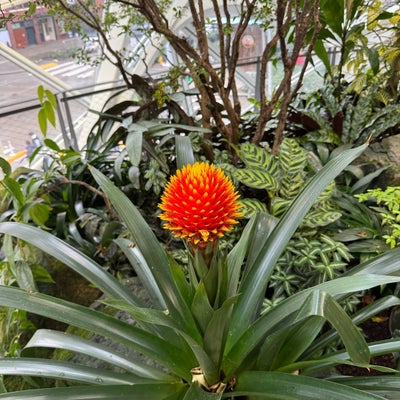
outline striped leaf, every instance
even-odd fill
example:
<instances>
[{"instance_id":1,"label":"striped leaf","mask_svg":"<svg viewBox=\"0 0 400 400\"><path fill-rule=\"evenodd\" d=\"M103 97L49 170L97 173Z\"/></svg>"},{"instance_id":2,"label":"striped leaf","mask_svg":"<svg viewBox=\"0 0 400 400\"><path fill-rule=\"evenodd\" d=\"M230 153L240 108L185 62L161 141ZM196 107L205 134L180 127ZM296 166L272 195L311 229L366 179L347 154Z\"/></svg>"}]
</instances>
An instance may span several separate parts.
<instances>
[{"instance_id":1,"label":"striped leaf","mask_svg":"<svg viewBox=\"0 0 400 400\"><path fill-rule=\"evenodd\" d=\"M287 138L283 141L279 155L279 159L282 170L286 173L292 175L304 171L304 169L307 164L307 152L299 145L295 139L287 139Z\"/></svg>"},{"instance_id":2,"label":"striped leaf","mask_svg":"<svg viewBox=\"0 0 400 400\"><path fill-rule=\"evenodd\" d=\"M249 198L247 199L241 199L240 201L241 207L242 205L241 211L243 214L244 218L251 218L255 213L260 212L268 212L266 205L266 204L254 198Z\"/></svg>"},{"instance_id":3,"label":"striped leaf","mask_svg":"<svg viewBox=\"0 0 400 400\"><path fill-rule=\"evenodd\" d=\"M298 172L294 174L286 174L281 181L280 192L281 196L287 199L293 199L300 191L303 187L305 183L302 172Z\"/></svg>"},{"instance_id":4,"label":"striped leaf","mask_svg":"<svg viewBox=\"0 0 400 400\"><path fill-rule=\"evenodd\" d=\"M245 168L243 169L237 169L234 173L234 177L247 186L258 189L265 189L271 191L278 191L278 183L276 179L268 172L264 170L257 168Z\"/></svg>"},{"instance_id":5,"label":"striped leaf","mask_svg":"<svg viewBox=\"0 0 400 400\"><path fill-rule=\"evenodd\" d=\"M274 158L270 152L266 149L256 145L248 143L243 143L240 147L240 157L247 167L254 167L262 169L268 170L272 161Z\"/></svg>"},{"instance_id":6,"label":"striped leaf","mask_svg":"<svg viewBox=\"0 0 400 400\"><path fill-rule=\"evenodd\" d=\"M272 200L271 207L271 211L270 209L271 214L277 217L281 216L287 209L290 205L292 201L278 197L274 197Z\"/></svg>"},{"instance_id":7,"label":"striped leaf","mask_svg":"<svg viewBox=\"0 0 400 400\"><path fill-rule=\"evenodd\" d=\"M329 201L333 194L334 194L336 187L335 181L332 181L325 189L320 195L317 200L316 203L323 203Z\"/></svg>"},{"instance_id":8,"label":"striped leaf","mask_svg":"<svg viewBox=\"0 0 400 400\"><path fill-rule=\"evenodd\" d=\"M329 224L334 222L340 218L342 214L340 212L330 211L322 212L324 211L314 211L316 212L311 212L306 215L303 221L303 225L304 225L311 228L325 226Z\"/></svg>"}]
</instances>

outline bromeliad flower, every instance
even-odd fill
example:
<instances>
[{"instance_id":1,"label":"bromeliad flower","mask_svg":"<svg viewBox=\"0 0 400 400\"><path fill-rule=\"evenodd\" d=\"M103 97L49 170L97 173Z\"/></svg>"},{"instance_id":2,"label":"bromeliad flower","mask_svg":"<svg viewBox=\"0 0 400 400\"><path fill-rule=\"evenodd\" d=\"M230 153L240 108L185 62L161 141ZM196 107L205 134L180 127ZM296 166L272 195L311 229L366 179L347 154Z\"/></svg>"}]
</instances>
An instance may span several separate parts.
<instances>
[{"instance_id":1,"label":"bromeliad flower","mask_svg":"<svg viewBox=\"0 0 400 400\"><path fill-rule=\"evenodd\" d=\"M176 175L172 176L164 191L159 208L164 212L160 214L160 219L166 221L165 228L171 230L176 237L180 237L201 248L221 237L237 223L237 219L242 215L239 210L240 204L237 200L239 196L230 180L220 168L216 168L214 165L202 162L197 162L192 165L188 165L177 171Z\"/></svg>"}]
</instances>

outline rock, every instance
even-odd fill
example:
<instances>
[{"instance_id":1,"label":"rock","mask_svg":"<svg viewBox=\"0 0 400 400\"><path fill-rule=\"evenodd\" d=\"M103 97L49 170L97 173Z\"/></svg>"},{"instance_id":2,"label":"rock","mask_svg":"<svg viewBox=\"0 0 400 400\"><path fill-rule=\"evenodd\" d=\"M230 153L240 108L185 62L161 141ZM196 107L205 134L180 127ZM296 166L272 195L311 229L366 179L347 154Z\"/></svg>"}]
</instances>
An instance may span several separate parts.
<instances>
[{"instance_id":1,"label":"rock","mask_svg":"<svg viewBox=\"0 0 400 400\"><path fill-rule=\"evenodd\" d=\"M380 174L373 182L370 186L370 188L375 188L379 187L385 189L389 186L400 186L400 134L398 135L390 136L379 142L372 143L357 161L358 164L365 164L367 167L367 173L372 172L382 167L388 168Z\"/></svg>"}]
</instances>

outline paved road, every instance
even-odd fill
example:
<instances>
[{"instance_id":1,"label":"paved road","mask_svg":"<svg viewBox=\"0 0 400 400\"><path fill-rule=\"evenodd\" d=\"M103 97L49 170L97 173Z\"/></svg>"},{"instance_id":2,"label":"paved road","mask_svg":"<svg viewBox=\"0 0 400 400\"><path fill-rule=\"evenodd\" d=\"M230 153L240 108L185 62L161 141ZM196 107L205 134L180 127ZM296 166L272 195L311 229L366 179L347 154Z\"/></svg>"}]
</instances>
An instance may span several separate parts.
<instances>
[{"instance_id":1,"label":"paved road","mask_svg":"<svg viewBox=\"0 0 400 400\"><path fill-rule=\"evenodd\" d=\"M69 59L60 59L52 57L67 47L75 45L74 38L69 41L60 41L42 45L31 46L18 52L36 63L53 75L75 88L85 86L95 82L96 68L77 64L75 60ZM0 114L22 107L32 105L37 99L37 87L43 83L37 77L33 76L6 59L0 57ZM38 110L32 110L0 117L0 156L9 157L22 151L26 148L26 142L29 138L29 132L34 131L38 136L42 136L37 121ZM85 109L76 102L71 105L73 118L77 118ZM59 123L56 128L50 128L48 134L51 139L60 135Z\"/></svg>"}]
</instances>

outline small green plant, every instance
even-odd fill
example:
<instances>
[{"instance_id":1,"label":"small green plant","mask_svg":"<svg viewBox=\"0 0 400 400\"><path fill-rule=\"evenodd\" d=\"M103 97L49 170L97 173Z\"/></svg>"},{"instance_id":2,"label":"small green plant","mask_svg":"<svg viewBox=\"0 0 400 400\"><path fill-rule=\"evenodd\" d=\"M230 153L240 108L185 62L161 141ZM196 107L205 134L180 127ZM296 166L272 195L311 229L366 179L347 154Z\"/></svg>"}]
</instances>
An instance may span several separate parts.
<instances>
[{"instance_id":1,"label":"small green plant","mask_svg":"<svg viewBox=\"0 0 400 400\"><path fill-rule=\"evenodd\" d=\"M363 143L368 140L373 141L396 133L396 128L400 121L400 114L397 102L389 101L385 102L379 95L380 85L376 84L365 87L359 94L350 91L339 98L336 96L335 87L329 82L315 92L300 94L294 103L287 124L288 134L294 134L302 139L303 143L310 148L314 146L314 151L318 154L320 159L324 161L333 149L341 145L355 145Z\"/></svg>"},{"instance_id":2,"label":"small green plant","mask_svg":"<svg viewBox=\"0 0 400 400\"><path fill-rule=\"evenodd\" d=\"M47 122L50 122L52 126L56 127L56 116L55 111L57 108L57 101L55 96L50 90L46 89L40 84L37 91L39 100L41 106L38 115L38 121L40 129L44 136L46 136L47 130Z\"/></svg>"},{"instance_id":3,"label":"small green plant","mask_svg":"<svg viewBox=\"0 0 400 400\"><path fill-rule=\"evenodd\" d=\"M227 168L233 179L255 191L251 192L253 196L241 200L245 217L250 217L256 210L267 212L276 217L282 216L311 176L311 170L307 156L307 151L299 145L296 140L287 138L283 141L279 154L275 157L269 149L247 143L240 144L238 152L240 158L244 164L244 168ZM340 214L330 202L330 198L335 188L334 182L331 181L302 222L302 226L313 228L325 226L340 218Z\"/></svg>"},{"instance_id":4,"label":"small green plant","mask_svg":"<svg viewBox=\"0 0 400 400\"><path fill-rule=\"evenodd\" d=\"M283 289L286 295L291 295L301 289L314 286L323 282L334 279L339 276L344 272L351 258L351 255L345 245L334 240L326 235L320 234L319 239L309 238L297 234L289 243L283 255L278 261L275 279L279 281L280 277L287 283L281 288L274 293L274 297L282 295ZM284 277L292 276L293 280L290 284ZM277 286L275 284L270 286Z\"/></svg>"},{"instance_id":5,"label":"small green plant","mask_svg":"<svg viewBox=\"0 0 400 400\"><path fill-rule=\"evenodd\" d=\"M386 226L388 232L382 236L391 249L400 245L400 187L394 187L390 186L383 190L382 188L370 189L365 193L356 195L360 202L368 202L376 205L377 206L369 205L370 208L378 213L381 217L382 225Z\"/></svg>"}]
</instances>

